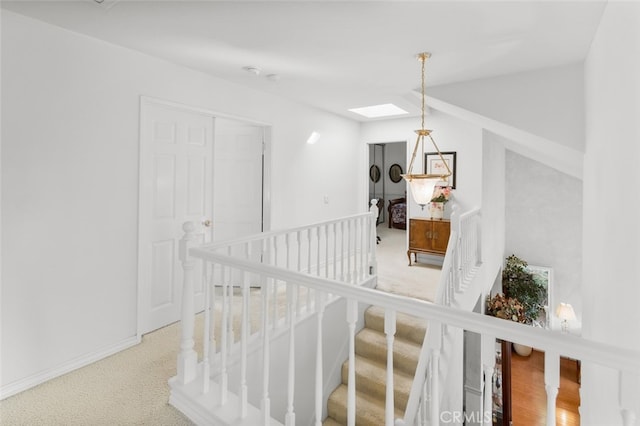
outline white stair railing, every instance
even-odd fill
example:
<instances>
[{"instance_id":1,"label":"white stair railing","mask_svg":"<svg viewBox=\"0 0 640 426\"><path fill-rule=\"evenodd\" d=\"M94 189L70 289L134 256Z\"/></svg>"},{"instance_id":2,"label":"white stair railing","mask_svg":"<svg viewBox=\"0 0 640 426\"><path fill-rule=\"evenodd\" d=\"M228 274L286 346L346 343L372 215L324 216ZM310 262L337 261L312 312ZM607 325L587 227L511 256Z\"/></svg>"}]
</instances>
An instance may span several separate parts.
<instances>
[{"instance_id":1,"label":"white stair railing","mask_svg":"<svg viewBox=\"0 0 640 426\"><path fill-rule=\"evenodd\" d=\"M353 342L361 309L373 305L385 309L385 335L391 351L394 344L392 318L400 312L429 321L429 335L418 365L423 379L417 384L419 397L406 412L414 418L404 418L405 424L436 425L441 423L440 397L443 391L440 363L446 356L443 346L446 329L467 330L481 334L482 349L490 355L497 339L534 346L546 353L549 421L555 417L555 386L559 372L554 366L564 356L614 369L620 373L621 416L628 422L635 417L632 400L638 393L637 381L627 379L640 376L640 352L586 340L454 308L382 292L369 288L375 284L375 223L370 221L372 215L366 214L327 223L275 233L268 233L230 243L189 248L196 228L185 225L186 234L181 246L185 268L185 290L193 293L192 279L197 259L205 262L210 301L204 313L203 349L199 363L193 332L195 325L192 295L185 294L182 334L177 376L170 381L171 393L170 402L199 425L321 424L327 393L324 382L327 351L324 347L325 322L331 318L326 312L346 300L342 322L349 348L349 365L354 366ZM313 354L305 375L305 385L310 391L309 412L300 409L304 396L296 391L295 383L299 380L298 356L301 350ZM356 379L350 367L347 416L349 425L354 425L358 408L354 392ZM387 389L385 426L394 426L395 402ZM313 319L305 329L317 334L300 339L294 332L306 326L305 318ZM237 343L229 338L229 332L234 322L238 323ZM248 370L253 365L259 366L259 380L252 380ZM277 345L287 348L279 358L272 356ZM453 286L453 302L456 285L443 275L443 281ZM454 226L452 240L460 239ZM258 324L251 324L248 318L259 318ZM285 368L274 368L277 362L284 362ZM488 405L483 408L483 416L491 412ZM230 309L235 299L239 299L236 308ZM485 365L485 371L491 371L491 365ZM387 370L393 371L392 359ZM215 336L220 336L217 348Z\"/></svg>"},{"instance_id":2,"label":"white stair railing","mask_svg":"<svg viewBox=\"0 0 640 426\"><path fill-rule=\"evenodd\" d=\"M458 275L456 281L456 291L463 291L464 287L475 275L477 268L482 264L481 239L481 219L480 210L476 208L457 216L455 213L452 219L453 224L457 238L457 243L455 247L454 267L458 270Z\"/></svg>"},{"instance_id":3,"label":"white stair railing","mask_svg":"<svg viewBox=\"0 0 640 426\"><path fill-rule=\"evenodd\" d=\"M451 232L442 268L436 295L435 303L444 306L453 306L456 301L456 296L466 290L468 282L473 278L482 262L480 242L480 210L476 208L459 215L456 207L451 216ZM417 424L438 424L436 417L440 410L439 403L444 386L440 383L445 375L440 373L440 359L446 359L451 346L444 344L444 338L449 332L448 325L435 322L429 325L417 367L412 388L404 417L398 424L412 425Z\"/></svg>"}]
</instances>

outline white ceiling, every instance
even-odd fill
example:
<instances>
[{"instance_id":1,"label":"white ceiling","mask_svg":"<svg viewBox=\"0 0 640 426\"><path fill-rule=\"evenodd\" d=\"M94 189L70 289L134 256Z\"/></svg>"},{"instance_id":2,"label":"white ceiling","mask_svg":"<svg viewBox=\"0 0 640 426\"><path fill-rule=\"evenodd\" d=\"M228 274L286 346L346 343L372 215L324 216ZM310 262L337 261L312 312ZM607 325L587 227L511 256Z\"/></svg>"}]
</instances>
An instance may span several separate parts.
<instances>
[{"instance_id":1,"label":"white ceiling","mask_svg":"<svg viewBox=\"0 0 640 426\"><path fill-rule=\"evenodd\" d=\"M420 84L420 65L414 55L428 50L433 56L426 64L427 87L437 85L560 65L584 60L605 6L605 1L408 1L256 1L155 1L105 0L101 5L90 0L49 1L2 1L3 8L120 45L141 51L239 84L274 93L354 119L361 119L347 109L392 102L414 113L419 112L419 104L414 91ZM254 66L263 70L259 76L243 71L244 66ZM267 78L268 74L278 74L278 81Z\"/></svg>"}]
</instances>

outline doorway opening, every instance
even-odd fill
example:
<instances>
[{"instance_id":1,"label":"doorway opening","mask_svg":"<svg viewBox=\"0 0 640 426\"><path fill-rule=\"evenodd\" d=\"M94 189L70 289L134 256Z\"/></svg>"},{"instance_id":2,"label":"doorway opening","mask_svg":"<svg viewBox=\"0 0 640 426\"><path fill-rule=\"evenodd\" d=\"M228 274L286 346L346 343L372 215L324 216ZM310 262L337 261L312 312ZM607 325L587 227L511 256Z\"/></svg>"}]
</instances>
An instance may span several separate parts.
<instances>
[{"instance_id":1,"label":"doorway opening","mask_svg":"<svg viewBox=\"0 0 640 426\"><path fill-rule=\"evenodd\" d=\"M398 203L401 199L406 197L406 184L400 175L406 171L406 141L398 142L376 143L369 144L369 158L368 199L369 203L372 199L377 199L379 211L378 220L378 225L383 224L387 224L395 228L390 216L389 206ZM397 227L399 230L404 228Z\"/></svg>"}]
</instances>

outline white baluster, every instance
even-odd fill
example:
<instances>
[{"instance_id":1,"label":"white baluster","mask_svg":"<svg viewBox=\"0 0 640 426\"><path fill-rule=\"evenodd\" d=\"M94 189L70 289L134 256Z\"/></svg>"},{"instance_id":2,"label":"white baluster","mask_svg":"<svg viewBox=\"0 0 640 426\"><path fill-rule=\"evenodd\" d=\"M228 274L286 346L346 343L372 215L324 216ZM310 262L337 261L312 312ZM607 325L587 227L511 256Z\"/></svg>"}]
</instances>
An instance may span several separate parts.
<instances>
[{"instance_id":1,"label":"white baluster","mask_svg":"<svg viewBox=\"0 0 640 426\"><path fill-rule=\"evenodd\" d=\"M435 349L431 351L431 371L430 394L431 398L430 415L430 420L432 425L439 425L439 376L438 372L439 366L440 349Z\"/></svg>"},{"instance_id":2,"label":"white baluster","mask_svg":"<svg viewBox=\"0 0 640 426\"><path fill-rule=\"evenodd\" d=\"M228 374L227 370L228 340L229 305L228 294L229 281L228 283L229 268L225 266L222 266L222 275L223 279L222 284L222 306L221 329L220 372L220 399L221 405L225 405L228 397Z\"/></svg>"},{"instance_id":3,"label":"white baluster","mask_svg":"<svg viewBox=\"0 0 640 426\"><path fill-rule=\"evenodd\" d=\"M341 261L340 280L344 281L345 275L345 264L346 260L345 253L345 222L343 221L341 222L340 223L340 247Z\"/></svg>"},{"instance_id":4,"label":"white baluster","mask_svg":"<svg viewBox=\"0 0 640 426\"><path fill-rule=\"evenodd\" d=\"M369 263L370 259L369 257L370 243L369 239L370 235L369 228L370 230L369 223L370 217L366 216L361 219L362 246L361 248L362 252L362 278L363 280L367 278L369 274Z\"/></svg>"},{"instance_id":5,"label":"white baluster","mask_svg":"<svg viewBox=\"0 0 640 426\"><path fill-rule=\"evenodd\" d=\"M492 419L493 404L492 400L493 390L493 377L495 369L493 365L484 364L483 367L484 384L483 407L483 419L481 424L489 426L492 424L491 418Z\"/></svg>"},{"instance_id":6,"label":"white baluster","mask_svg":"<svg viewBox=\"0 0 640 426\"><path fill-rule=\"evenodd\" d=\"M430 398L429 417L431 425L439 425L439 420L440 409L439 402L439 366L440 350L442 346L443 332L443 328L441 323L436 321L431 321L429 325L434 334L432 346L429 348L431 361L429 372L429 394Z\"/></svg>"},{"instance_id":7,"label":"white baluster","mask_svg":"<svg viewBox=\"0 0 640 426\"><path fill-rule=\"evenodd\" d=\"M302 267L302 241L301 232L302 231L298 230L295 235L297 251L296 267L296 271L300 272Z\"/></svg>"},{"instance_id":8,"label":"white baluster","mask_svg":"<svg viewBox=\"0 0 640 426\"><path fill-rule=\"evenodd\" d=\"M325 266L325 275L324 275L327 279L329 276L329 240L330 236L329 231L329 225L325 224L323 228L324 229L325 239L325 260L324 258Z\"/></svg>"},{"instance_id":9,"label":"white baluster","mask_svg":"<svg viewBox=\"0 0 640 426\"><path fill-rule=\"evenodd\" d=\"M361 217L358 221L359 227L360 241L359 245L360 255L359 280L364 280L368 273L367 242L368 231L368 227L366 227L366 223L367 217Z\"/></svg>"},{"instance_id":10,"label":"white baluster","mask_svg":"<svg viewBox=\"0 0 640 426\"><path fill-rule=\"evenodd\" d=\"M288 233L283 236L285 245L285 266L287 270L290 270L291 254L291 234Z\"/></svg>"},{"instance_id":11,"label":"white baluster","mask_svg":"<svg viewBox=\"0 0 640 426\"><path fill-rule=\"evenodd\" d=\"M262 344L263 348L262 371L262 385L263 383L262 393L261 408L263 421L263 425L267 425L270 424L270 408L269 385L270 351L270 333L268 313L270 287L269 280L263 276L261 280L262 310L262 324L263 340Z\"/></svg>"},{"instance_id":12,"label":"white baluster","mask_svg":"<svg viewBox=\"0 0 640 426\"><path fill-rule=\"evenodd\" d=\"M204 311L203 344L203 377L202 375L203 383L203 394L209 393L210 388L210 348L211 344L210 339L210 328L209 328L211 313L210 295L211 291L211 282L206 279L206 272L208 269L208 263L204 263L203 268L203 282L205 286L205 293L204 297L205 303Z\"/></svg>"},{"instance_id":13,"label":"white baluster","mask_svg":"<svg viewBox=\"0 0 640 426\"><path fill-rule=\"evenodd\" d=\"M215 368L216 353L217 347L216 336L215 331L216 319L216 315L212 314L210 317L209 327L211 331L210 338L210 343L209 362L212 367ZM215 276L216 268L218 271L218 275L219 279L218 282L222 281L220 272L221 268L219 264L217 268L215 264L211 263L211 267L210 280L209 284L210 286L210 306L214 313L215 311L216 296L215 285Z\"/></svg>"},{"instance_id":14,"label":"white baluster","mask_svg":"<svg viewBox=\"0 0 640 426\"><path fill-rule=\"evenodd\" d=\"M384 331L385 331L387 346L387 359L386 382L385 420L385 426L393 426L395 410L394 407L394 383L393 350L394 338L396 331L396 312L386 308L385 313Z\"/></svg>"},{"instance_id":15,"label":"white baluster","mask_svg":"<svg viewBox=\"0 0 640 426\"><path fill-rule=\"evenodd\" d=\"M234 305L233 301L234 297L234 277L237 273L237 270L230 269L227 280L228 286L227 285L228 297L227 301L228 303L228 321L227 325L229 330L227 336L228 342L227 346L228 354L230 357L235 340L235 335L233 317L234 319ZM229 247L227 255L232 256L232 249L233 248Z\"/></svg>"},{"instance_id":16,"label":"white baluster","mask_svg":"<svg viewBox=\"0 0 640 426\"><path fill-rule=\"evenodd\" d=\"M547 415L546 426L555 426L556 422L556 400L558 392L560 372L559 361L559 354L548 350L545 353L544 373L545 381L545 387L547 395Z\"/></svg>"},{"instance_id":17,"label":"white baluster","mask_svg":"<svg viewBox=\"0 0 640 426\"><path fill-rule=\"evenodd\" d=\"M183 281L181 327L181 337L180 352L177 358L177 373L178 381L182 384L186 384L192 381L196 377L197 354L194 349L194 327L195 319L194 296L194 271L196 264L196 260L189 256L188 252L191 246L195 243L196 237L196 225L192 222L187 222L183 224L183 229L185 233L179 244L179 253L182 264L184 276Z\"/></svg>"},{"instance_id":18,"label":"white baluster","mask_svg":"<svg viewBox=\"0 0 640 426\"><path fill-rule=\"evenodd\" d=\"M347 426L355 426L356 412L356 397L355 364L355 333L358 311L357 301L352 299L347 299L347 320L349 332L349 354L348 363L347 416Z\"/></svg>"},{"instance_id":19,"label":"white baluster","mask_svg":"<svg viewBox=\"0 0 640 426\"><path fill-rule=\"evenodd\" d=\"M481 336L481 362L483 366L484 378L484 389L483 412L483 425L492 426L493 401L492 399L493 391L493 380L495 361L495 345L495 335L483 334Z\"/></svg>"},{"instance_id":20,"label":"white baluster","mask_svg":"<svg viewBox=\"0 0 640 426\"><path fill-rule=\"evenodd\" d=\"M423 384L422 393L422 399L420 404L419 425L423 426L427 424L429 410L430 404L430 393L432 376L431 375L431 361L429 359L427 369L427 375L426 379Z\"/></svg>"},{"instance_id":21,"label":"white baluster","mask_svg":"<svg viewBox=\"0 0 640 426\"><path fill-rule=\"evenodd\" d=\"M316 354L315 389L315 426L322 426L323 402L323 346L322 342L323 332L323 319L325 307L325 293L316 290L316 300L315 304L317 313L317 327Z\"/></svg>"},{"instance_id":22,"label":"white baluster","mask_svg":"<svg viewBox=\"0 0 640 426\"><path fill-rule=\"evenodd\" d=\"M438 369L440 368L440 350L435 349L431 351L431 380L429 392L431 396L431 406L429 409L430 420L432 425L437 425L439 421L440 407L440 389Z\"/></svg>"},{"instance_id":23,"label":"white baluster","mask_svg":"<svg viewBox=\"0 0 640 426\"><path fill-rule=\"evenodd\" d=\"M277 304L278 296L278 292L279 280L273 280L270 287L272 292L271 307L272 313L271 326L274 331L277 328L279 320L278 303Z\"/></svg>"},{"instance_id":24,"label":"white baluster","mask_svg":"<svg viewBox=\"0 0 640 426\"><path fill-rule=\"evenodd\" d=\"M248 410L248 398L247 375L247 343L249 332L249 280L248 273L242 270L242 307L241 330L241 349L240 382L240 406L239 415L241 419L246 418Z\"/></svg>"},{"instance_id":25,"label":"white baluster","mask_svg":"<svg viewBox=\"0 0 640 426\"><path fill-rule=\"evenodd\" d=\"M482 228L479 214L477 214L473 217L475 217L475 234L474 232L476 244L475 264L478 265L482 260Z\"/></svg>"},{"instance_id":26,"label":"white baluster","mask_svg":"<svg viewBox=\"0 0 640 426\"><path fill-rule=\"evenodd\" d=\"M355 218L354 221L354 283L357 283L359 281L361 274L361 255L360 251L361 237L362 230L360 224L360 218Z\"/></svg>"},{"instance_id":27,"label":"white baluster","mask_svg":"<svg viewBox=\"0 0 640 426\"><path fill-rule=\"evenodd\" d=\"M332 231L333 237L333 272L331 276L334 280L338 278L338 260L341 260L338 256L338 224L334 222Z\"/></svg>"},{"instance_id":28,"label":"white baluster","mask_svg":"<svg viewBox=\"0 0 640 426\"><path fill-rule=\"evenodd\" d=\"M297 298L297 286L291 283L287 283L287 294L289 318L289 347L287 399L287 412L285 416L285 426L295 426L294 398L295 388L295 327L296 323L295 306L295 301Z\"/></svg>"},{"instance_id":29,"label":"white baluster","mask_svg":"<svg viewBox=\"0 0 640 426\"><path fill-rule=\"evenodd\" d=\"M311 289L307 287L306 296L306 312L309 312L311 308L311 293L312 293ZM309 243L309 258L309 263L310 261L310 240ZM310 239L310 229L307 234L308 236L309 241ZM300 243L300 251L302 251L302 243Z\"/></svg>"},{"instance_id":30,"label":"white baluster","mask_svg":"<svg viewBox=\"0 0 640 426\"><path fill-rule=\"evenodd\" d=\"M356 218L353 220L354 224L354 245L353 249L354 257L354 273L353 275L354 283L356 283L360 280L361 272L361 252L360 254L361 235L360 218Z\"/></svg>"},{"instance_id":31,"label":"white baluster","mask_svg":"<svg viewBox=\"0 0 640 426\"><path fill-rule=\"evenodd\" d=\"M316 227L317 240L316 241L316 275L320 277L321 269L321 227Z\"/></svg>"},{"instance_id":32,"label":"white baluster","mask_svg":"<svg viewBox=\"0 0 640 426\"><path fill-rule=\"evenodd\" d=\"M278 288L278 281L274 280L272 284L272 304L271 302L272 310L272 327L275 331L279 319L278 316L277 296ZM272 237L271 241L273 245L274 261L273 259L272 265L277 266L277 237Z\"/></svg>"},{"instance_id":33,"label":"white baluster","mask_svg":"<svg viewBox=\"0 0 640 426\"><path fill-rule=\"evenodd\" d=\"M312 232L311 228L308 228L307 231L307 273L311 275L311 267L312 247Z\"/></svg>"},{"instance_id":34,"label":"white baluster","mask_svg":"<svg viewBox=\"0 0 640 426\"><path fill-rule=\"evenodd\" d=\"M346 222L348 230L347 233L347 272L346 281L352 283L352 271L351 267L352 255L352 236L353 230L352 219Z\"/></svg>"},{"instance_id":35,"label":"white baluster","mask_svg":"<svg viewBox=\"0 0 640 426\"><path fill-rule=\"evenodd\" d=\"M377 230L376 225L377 219L371 216L370 221L370 227L371 229L369 239L369 274L373 275L377 274L377 260L376 256L377 234Z\"/></svg>"}]
</instances>

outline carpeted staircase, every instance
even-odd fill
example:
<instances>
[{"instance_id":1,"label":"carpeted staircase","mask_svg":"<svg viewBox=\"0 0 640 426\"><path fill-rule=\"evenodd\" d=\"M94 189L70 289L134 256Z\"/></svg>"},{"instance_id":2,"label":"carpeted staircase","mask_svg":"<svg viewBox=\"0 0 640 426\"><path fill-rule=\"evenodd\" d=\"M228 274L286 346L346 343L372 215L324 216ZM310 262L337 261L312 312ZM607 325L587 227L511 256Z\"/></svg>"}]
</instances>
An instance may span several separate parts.
<instances>
[{"instance_id":1,"label":"carpeted staircase","mask_svg":"<svg viewBox=\"0 0 640 426\"><path fill-rule=\"evenodd\" d=\"M385 424L386 366L386 337L384 333L384 309L372 306L365 311L365 327L356 335L355 348L356 358L355 362L356 376L356 425L361 426L379 426ZM394 386L395 418L403 417L426 330L426 321L398 313L396 320L396 332L394 342ZM342 382L331 394L328 401L328 415L323 424L324 426L347 425L347 396L348 360L342 365Z\"/></svg>"}]
</instances>

